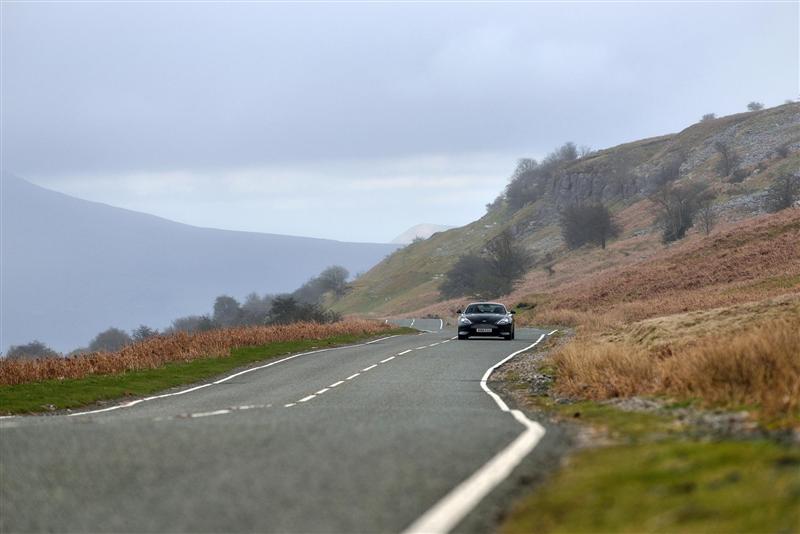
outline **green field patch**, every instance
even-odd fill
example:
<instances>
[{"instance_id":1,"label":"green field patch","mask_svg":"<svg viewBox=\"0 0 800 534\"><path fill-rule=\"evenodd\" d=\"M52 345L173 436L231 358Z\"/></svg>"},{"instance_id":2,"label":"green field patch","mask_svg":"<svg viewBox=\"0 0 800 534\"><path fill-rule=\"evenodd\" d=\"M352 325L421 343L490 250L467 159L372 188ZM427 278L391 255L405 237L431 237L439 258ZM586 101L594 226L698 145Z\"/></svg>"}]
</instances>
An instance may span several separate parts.
<instances>
[{"instance_id":1,"label":"green field patch","mask_svg":"<svg viewBox=\"0 0 800 534\"><path fill-rule=\"evenodd\" d=\"M534 493L517 505L500 529L502 533L647 532L796 532L800 523L800 449L762 440L754 441L704 442L669 440L658 443L615 446L584 451L572 458L568 467L557 473Z\"/></svg>"},{"instance_id":2,"label":"green field patch","mask_svg":"<svg viewBox=\"0 0 800 534\"><path fill-rule=\"evenodd\" d=\"M161 367L112 375L94 375L79 379L51 380L0 387L0 413L7 414L37 413L82 407L99 402L148 395L174 387L187 385L211 378L244 366L279 357L312 350L350 344L374 337L374 335L343 335L324 339L313 339L269 344L255 347L244 347L233 349L230 356L204 358L186 362L169 363ZM399 328L388 331L380 336L415 333L415 329Z\"/></svg>"}]
</instances>

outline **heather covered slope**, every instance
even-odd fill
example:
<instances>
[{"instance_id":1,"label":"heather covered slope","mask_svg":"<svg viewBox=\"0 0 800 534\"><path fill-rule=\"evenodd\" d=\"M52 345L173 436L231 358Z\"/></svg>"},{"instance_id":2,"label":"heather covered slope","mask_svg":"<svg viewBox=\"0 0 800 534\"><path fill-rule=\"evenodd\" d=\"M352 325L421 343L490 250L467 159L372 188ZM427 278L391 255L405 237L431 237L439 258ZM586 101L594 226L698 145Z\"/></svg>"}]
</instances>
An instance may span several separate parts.
<instances>
[{"instance_id":1,"label":"heather covered slope","mask_svg":"<svg viewBox=\"0 0 800 534\"><path fill-rule=\"evenodd\" d=\"M434 310L451 312L459 303L442 302L438 289L444 275L461 255L482 250L490 239L507 229L535 255L534 267L510 298L553 289L582 277L613 267L627 265L664 252L655 222L655 210L648 198L659 185L659 172L678 156L682 159L678 183L706 182L717 196L714 206L719 231L736 222L764 214L763 192L777 175L800 169L800 104L792 103L756 112L744 113L697 123L678 133L634 142L595 152L569 163L551 175L534 183L535 197L519 209L514 211L502 197L492 203L484 217L466 226L440 233L396 252L376 266L357 281L352 292L336 305L343 312L383 316L405 314L411 315ZM606 250L566 250L557 224L559 210L573 202L602 202L611 207L622 226L622 235ZM720 141L733 148L740 157L738 178L720 176L717 167L720 157L714 146ZM688 241L696 239L697 230L691 230Z\"/></svg>"}]
</instances>

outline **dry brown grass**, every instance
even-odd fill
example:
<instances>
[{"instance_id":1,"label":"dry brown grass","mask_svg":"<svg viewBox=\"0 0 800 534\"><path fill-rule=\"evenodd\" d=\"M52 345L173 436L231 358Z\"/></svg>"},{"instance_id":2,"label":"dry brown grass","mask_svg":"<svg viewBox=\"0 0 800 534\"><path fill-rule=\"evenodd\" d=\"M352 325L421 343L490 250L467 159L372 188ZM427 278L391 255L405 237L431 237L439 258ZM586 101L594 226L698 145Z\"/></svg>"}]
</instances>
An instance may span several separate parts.
<instances>
[{"instance_id":1,"label":"dry brown grass","mask_svg":"<svg viewBox=\"0 0 800 534\"><path fill-rule=\"evenodd\" d=\"M732 407L741 406L755 406L768 418L800 417L800 315L790 315L757 323L733 335L708 335L684 344L647 346L629 342L611 342L596 337L572 342L552 357L559 377L555 388L560 394L596 400L637 395L665 395L685 399L700 399L706 404Z\"/></svg>"},{"instance_id":2,"label":"dry brown grass","mask_svg":"<svg viewBox=\"0 0 800 534\"><path fill-rule=\"evenodd\" d=\"M115 374L138 370L156 368L170 362L182 362L209 357L227 357L233 348L265 345L270 343L320 339L345 335L364 335L377 334L391 328L381 323L363 320L349 320L331 324L301 323L279 326L261 326L230 328L190 334L182 333L155 337L126 347L115 353L103 352L92 353L66 358L45 358L33 360L0 360L0 385L10 385L50 379L72 379L95 375Z\"/></svg>"}]
</instances>

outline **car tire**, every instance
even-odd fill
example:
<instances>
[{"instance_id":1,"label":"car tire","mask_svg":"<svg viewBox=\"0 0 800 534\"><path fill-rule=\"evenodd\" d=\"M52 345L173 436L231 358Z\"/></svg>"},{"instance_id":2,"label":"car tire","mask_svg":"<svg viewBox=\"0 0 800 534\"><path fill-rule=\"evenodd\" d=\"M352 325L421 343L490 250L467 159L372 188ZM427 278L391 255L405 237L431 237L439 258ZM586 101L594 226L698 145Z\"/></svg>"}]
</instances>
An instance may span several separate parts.
<instances>
[{"instance_id":1,"label":"car tire","mask_svg":"<svg viewBox=\"0 0 800 534\"><path fill-rule=\"evenodd\" d=\"M515 333L512 331L511 335L510 335L504 339L511 341L510 340L515 340Z\"/></svg>"},{"instance_id":2,"label":"car tire","mask_svg":"<svg viewBox=\"0 0 800 534\"><path fill-rule=\"evenodd\" d=\"M458 335L458 340L466 340L470 337L469 336L463 335Z\"/></svg>"}]
</instances>

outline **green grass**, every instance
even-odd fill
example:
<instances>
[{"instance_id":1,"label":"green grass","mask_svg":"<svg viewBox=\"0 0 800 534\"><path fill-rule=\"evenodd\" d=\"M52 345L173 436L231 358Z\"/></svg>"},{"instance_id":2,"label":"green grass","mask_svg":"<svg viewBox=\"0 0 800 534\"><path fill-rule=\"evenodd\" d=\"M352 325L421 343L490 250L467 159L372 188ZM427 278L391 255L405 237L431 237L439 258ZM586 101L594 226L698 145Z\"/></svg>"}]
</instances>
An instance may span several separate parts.
<instances>
[{"instance_id":1,"label":"green grass","mask_svg":"<svg viewBox=\"0 0 800 534\"><path fill-rule=\"evenodd\" d=\"M670 440L646 445L625 445L589 450L574 457L568 466L516 507L500 530L505 533L574 532L796 532L800 527L800 450L766 441L708 442Z\"/></svg>"},{"instance_id":2,"label":"green grass","mask_svg":"<svg viewBox=\"0 0 800 534\"><path fill-rule=\"evenodd\" d=\"M567 464L513 506L498 530L504 534L604 532L800 532L800 448L765 439L703 440L691 437L689 428L671 415L670 410L693 406L691 401L673 402L657 412L627 412L608 404L586 401L563 404L555 402L548 396L529 396L528 400L535 406L563 420L567 419L603 429L612 444L578 451L571 456ZM519 376L507 376L507 384L512 390L519 386Z\"/></svg>"},{"instance_id":3,"label":"green grass","mask_svg":"<svg viewBox=\"0 0 800 534\"><path fill-rule=\"evenodd\" d=\"M276 343L261 346L233 349L229 357L212 357L185 362L171 363L158 368L111 375L97 375L79 379L53 380L0 387L0 414L15 414L45 412L57 409L75 408L103 401L147 395L173 387L195 383L253 363L295 353L321 348L351 344L374 336L342 335L320 340L306 340ZM412 328L391 329L382 335L417 333Z\"/></svg>"}]
</instances>

